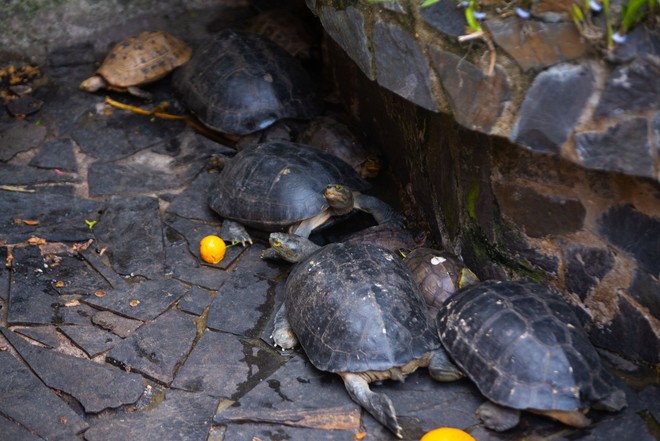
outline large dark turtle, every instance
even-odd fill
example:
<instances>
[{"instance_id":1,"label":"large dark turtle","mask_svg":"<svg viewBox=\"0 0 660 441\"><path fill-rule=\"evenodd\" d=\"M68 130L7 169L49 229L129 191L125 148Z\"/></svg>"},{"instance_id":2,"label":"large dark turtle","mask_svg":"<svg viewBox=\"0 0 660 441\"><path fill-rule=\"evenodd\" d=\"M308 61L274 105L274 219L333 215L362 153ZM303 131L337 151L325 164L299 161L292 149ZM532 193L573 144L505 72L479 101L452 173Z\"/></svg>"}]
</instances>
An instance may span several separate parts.
<instances>
[{"instance_id":1,"label":"large dark turtle","mask_svg":"<svg viewBox=\"0 0 660 441\"><path fill-rule=\"evenodd\" d=\"M405 376L420 367L428 367L432 376L436 377L435 365L445 366L448 362L427 313L425 303L410 272L402 260L393 253L372 243L335 243L320 247L301 237L271 232L270 240L271 248L287 261L296 262L286 281L284 303L276 316L273 337L275 344L289 349L299 342L312 364L318 369L339 374L351 398L397 435L402 438L402 429L398 422L393 404L385 394L371 391L368 383L389 379L403 381Z\"/></svg>"},{"instance_id":2,"label":"large dark turtle","mask_svg":"<svg viewBox=\"0 0 660 441\"><path fill-rule=\"evenodd\" d=\"M149 94L137 87L160 79L176 68L187 62L192 57L192 49L181 40L167 32L158 31L154 32L144 32L126 39L114 46L94 75L82 82L80 88L89 92L94 92L100 89L105 88L116 91L125 91L139 97L148 98Z\"/></svg>"},{"instance_id":3,"label":"large dark turtle","mask_svg":"<svg viewBox=\"0 0 660 441\"><path fill-rule=\"evenodd\" d=\"M444 347L461 370L472 379L484 396L491 401L478 408L478 415L488 428L498 431L508 430L518 424L520 409L545 415L575 427L585 427L591 423L584 413L591 407L615 412L626 406L625 393L613 385L613 378L604 368L598 355L572 309L557 292L545 286L530 282L504 282L488 281L476 284L458 292L444 303L437 316L438 332Z\"/></svg>"},{"instance_id":4,"label":"large dark turtle","mask_svg":"<svg viewBox=\"0 0 660 441\"><path fill-rule=\"evenodd\" d=\"M332 155L318 151L309 147L285 141L277 141L246 147L229 160L219 175L210 193L209 206L225 219L222 235L224 239L243 242L252 241L242 225L269 232L285 230L308 238L312 230L326 223L331 217L350 213L354 209L365 211L373 215L378 223L398 224L401 217L388 205L375 197L359 193L370 186L349 165Z\"/></svg>"},{"instance_id":5,"label":"large dark turtle","mask_svg":"<svg viewBox=\"0 0 660 441\"><path fill-rule=\"evenodd\" d=\"M189 62L175 74L173 83L175 90L185 107L205 125L213 130L229 134L243 135L263 129L282 118L292 118L307 119L320 113L321 103L314 84L297 60L283 49L266 38L250 33L227 29L222 31L197 50Z\"/></svg>"}]
</instances>

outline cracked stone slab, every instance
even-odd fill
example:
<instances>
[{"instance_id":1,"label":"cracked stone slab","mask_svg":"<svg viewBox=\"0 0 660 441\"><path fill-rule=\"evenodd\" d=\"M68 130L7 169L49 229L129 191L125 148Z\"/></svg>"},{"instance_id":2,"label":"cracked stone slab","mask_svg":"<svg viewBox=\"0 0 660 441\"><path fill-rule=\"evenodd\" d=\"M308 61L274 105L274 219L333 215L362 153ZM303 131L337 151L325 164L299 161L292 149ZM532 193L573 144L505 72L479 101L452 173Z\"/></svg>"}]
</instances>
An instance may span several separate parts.
<instances>
[{"instance_id":1,"label":"cracked stone slab","mask_svg":"<svg viewBox=\"0 0 660 441\"><path fill-rule=\"evenodd\" d=\"M28 428L31 432L44 439L75 439L77 434L88 428L88 424L80 417L62 400L38 379L34 374L7 351L0 351L0 397L0 414L17 422L22 426Z\"/></svg>"},{"instance_id":2,"label":"cracked stone slab","mask_svg":"<svg viewBox=\"0 0 660 441\"><path fill-rule=\"evenodd\" d=\"M57 169L69 172L77 172L77 163L74 154L74 144L72 139L68 138L60 138L44 143L38 154L29 162L29 165L42 168Z\"/></svg>"},{"instance_id":3,"label":"cracked stone slab","mask_svg":"<svg viewBox=\"0 0 660 441\"><path fill-rule=\"evenodd\" d=\"M58 302L57 292L50 286L50 279L43 272L43 259L39 248L35 246L14 248L13 274L10 283L8 322L11 325L38 324L49 324L57 322L55 306Z\"/></svg>"},{"instance_id":4,"label":"cracked stone slab","mask_svg":"<svg viewBox=\"0 0 660 441\"><path fill-rule=\"evenodd\" d=\"M350 5L344 9L336 9L329 6L322 6L319 16L325 30L358 66L363 73L371 80L375 80L375 73L372 67L372 55L369 49L369 41L366 34L365 25L365 19L360 10Z\"/></svg>"},{"instance_id":5,"label":"cracked stone slab","mask_svg":"<svg viewBox=\"0 0 660 441\"><path fill-rule=\"evenodd\" d=\"M170 384L174 378L174 374L179 364L181 364L190 351L196 334L196 328L194 317L178 311L174 310L166 313L136 331L109 352L106 358L111 362L130 370L139 372L163 384Z\"/></svg>"},{"instance_id":6,"label":"cracked stone slab","mask_svg":"<svg viewBox=\"0 0 660 441\"><path fill-rule=\"evenodd\" d=\"M230 273L214 266L202 265L190 252L188 244L185 240L179 240L175 242L171 242L166 245L166 272L176 279L203 287L215 291L220 288L229 277Z\"/></svg>"},{"instance_id":7,"label":"cracked stone slab","mask_svg":"<svg viewBox=\"0 0 660 441\"><path fill-rule=\"evenodd\" d=\"M110 332L91 325L70 325L59 327L60 331L70 339L75 345L81 349L91 358L109 350L123 340L120 337Z\"/></svg>"},{"instance_id":8,"label":"cracked stone slab","mask_svg":"<svg viewBox=\"0 0 660 441\"><path fill-rule=\"evenodd\" d=\"M581 37L574 24L570 22L549 23L533 20L522 20L517 17L512 17L501 21L489 20L486 25L492 34L495 41L507 54L513 58L524 71L535 69L540 69L578 58L585 54L589 48L588 43Z\"/></svg>"},{"instance_id":9,"label":"cracked stone slab","mask_svg":"<svg viewBox=\"0 0 660 441\"><path fill-rule=\"evenodd\" d=\"M222 441L268 440L307 441L311 440L318 441L354 441L356 438L356 433L352 431L336 430L322 430L296 427L280 426L268 424L228 424Z\"/></svg>"},{"instance_id":10,"label":"cracked stone slab","mask_svg":"<svg viewBox=\"0 0 660 441\"><path fill-rule=\"evenodd\" d=\"M137 319L145 321L154 319L165 311L186 293L186 289L179 281L172 279L152 280L131 284L127 283L115 288L106 290L104 297L90 296L83 299L84 302L96 307L114 312L126 317Z\"/></svg>"},{"instance_id":11,"label":"cracked stone slab","mask_svg":"<svg viewBox=\"0 0 660 441\"><path fill-rule=\"evenodd\" d=\"M94 324L119 336L120 337L125 338L129 336L141 326L144 324L142 321L126 318L115 314L109 311L100 311L93 315L91 320Z\"/></svg>"},{"instance_id":12,"label":"cracked stone slab","mask_svg":"<svg viewBox=\"0 0 660 441\"><path fill-rule=\"evenodd\" d=\"M372 41L377 75L376 79L379 84L406 99L428 110L437 111L438 107L431 90L430 77L430 69L419 45L410 33L397 25L377 20L374 26Z\"/></svg>"},{"instance_id":13,"label":"cracked stone slab","mask_svg":"<svg viewBox=\"0 0 660 441\"><path fill-rule=\"evenodd\" d=\"M219 216L211 210L208 204L210 189L213 188L213 183L217 178L217 174L202 171L188 186L185 190L176 197L169 206L166 211L184 218L201 220L208 222L220 222Z\"/></svg>"},{"instance_id":14,"label":"cracked stone slab","mask_svg":"<svg viewBox=\"0 0 660 441\"><path fill-rule=\"evenodd\" d=\"M252 387L271 374L281 365L282 359L276 352L231 334L215 332L208 330L203 335L178 372L172 386L193 392L200 392L215 397L233 398Z\"/></svg>"},{"instance_id":15,"label":"cracked stone slab","mask_svg":"<svg viewBox=\"0 0 660 441\"><path fill-rule=\"evenodd\" d=\"M59 295L73 295L77 294L87 296L91 295L99 290L106 290L111 288L110 284L91 266L77 254L63 253L54 253L46 255L46 259L48 267L44 268L44 272L51 280L51 286Z\"/></svg>"},{"instance_id":16,"label":"cracked stone slab","mask_svg":"<svg viewBox=\"0 0 660 441\"><path fill-rule=\"evenodd\" d=\"M259 337L272 313L272 304L274 295L271 291L271 282L258 278L250 272L233 272L230 277L219 290L209 309L207 326L212 329L252 337ZM236 311L241 311L241 314L236 314Z\"/></svg>"},{"instance_id":17,"label":"cracked stone slab","mask_svg":"<svg viewBox=\"0 0 660 441\"><path fill-rule=\"evenodd\" d=\"M660 61L653 57L644 57L636 60L629 64L617 67L608 81L603 92L594 114L594 119L623 115L646 110L658 110L660 106L660 86L658 80L660 76Z\"/></svg>"},{"instance_id":18,"label":"cracked stone slab","mask_svg":"<svg viewBox=\"0 0 660 441\"><path fill-rule=\"evenodd\" d=\"M205 262L201 259L199 245L201 240L208 235L214 235L222 237L222 229L220 225L216 224L209 224L200 222L196 222L186 218L177 216L168 216L165 220L166 226L172 229L184 238L188 245L189 251L196 258L200 265L216 268L226 269L241 253L243 249L241 246L232 246L227 248L224 258L217 264L210 264ZM168 235L168 239L169 243L177 242L180 239L174 235Z\"/></svg>"},{"instance_id":19,"label":"cracked stone slab","mask_svg":"<svg viewBox=\"0 0 660 441\"><path fill-rule=\"evenodd\" d=\"M178 308L185 312L197 315L202 315L203 311L210 305L213 299L213 296L205 290L197 286L193 286L184 296L178 304Z\"/></svg>"},{"instance_id":20,"label":"cracked stone slab","mask_svg":"<svg viewBox=\"0 0 660 441\"><path fill-rule=\"evenodd\" d=\"M41 144L47 133L47 129L44 127L25 120L13 120L11 123L0 126L0 161L6 162L12 158L17 154L21 152L27 151Z\"/></svg>"},{"instance_id":21,"label":"cracked stone slab","mask_svg":"<svg viewBox=\"0 0 660 441\"><path fill-rule=\"evenodd\" d=\"M507 74L503 69L496 67L492 76L488 76L482 69L454 54L430 46L430 54L433 65L437 70L443 87L447 95L454 116L457 122L465 127L488 133L503 111L505 102L509 101L511 94Z\"/></svg>"},{"instance_id":22,"label":"cracked stone slab","mask_svg":"<svg viewBox=\"0 0 660 441\"><path fill-rule=\"evenodd\" d=\"M98 196L118 194L126 195L158 192L179 188L182 184L174 174L168 174L147 164L140 164L126 165L96 161L89 167L88 174L89 191L91 196Z\"/></svg>"},{"instance_id":23,"label":"cracked stone slab","mask_svg":"<svg viewBox=\"0 0 660 441\"><path fill-rule=\"evenodd\" d=\"M255 243L247 248L240 256L239 260L233 269L234 272L242 271L245 272L250 272L258 277L270 280L275 280L281 275L283 271L289 265L284 265L280 262L277 262L270 260L260 258L262 253L266 248L265 244Z\"/></svg>"},{"instance_id":24,"label":"cracked stone slab","mask_svg":"<svg viewBox=\"0 0 660 441\"><path fill-rule=\"evenodd\" d=\"M123 441L127 440L158 441L173 439L191 441L206 441L211 424L211 419L217 403L217 399L201 394L196 394L184 391L171 390L167 392L165 400L153 408L132 413L114 415L108 418L102 418L94 420L91 427L85 434L85 440L90 441Z\"/></svg>"},{"instance_id":25,"label":"cracked stone slab","mask_svg":"<svg viewBox=\"0 0 660 441\"><path fill-rule=\"evenodd\" d=\"M592 68L588 65L576 65L562 64L553 67L539 74L528 90L519 112L519 116L512 129L510 139L534 151L548 153L559 154L561 146L565 143L578 120L592 93L595 83L595 77ZM572 100L565 100L569 95Z\"/></svg>"},{"instance_id":26,"label":"cracked stone slab","mask_svg":"<svg viewBox=\"0 0 660 441\"><path fill-rule=\"evenodd\" d=\"M164 263L163 233L160 219L159 202L156 197L112 197L105 210L94 228L94 232L99 242L99 246L108 246L107 252L114 269L121 274L130 274L141 275L148 278L163 274Z\"/></svg>"},{"instance_id":27,"label":"cracked stone slab","mask_svg":"<svg viewBox=\"0 0 660 441\"><path fill-rule=\"evenodd\" d=\"M101 202L89 200L75 196L71 191L65 191L58 189L51 190L40 187L35 193L3 192L0 198L0 241L4 240L10 243L22 242L34 235L50 241L83 242L93 237L93 233L85 222L86 219L93 220L103 205ZM18 219L38 221L38 225L34 226L14 222Z\"/></svg>"},{"instance_id":28,"label":"cracked stone slab","mask_svg":"<svg viewBox=\"0 0 660 441\"><path fill-rule=\"evenodd\" d=\"M75 304L66 304L61 305L57 311L57 325L91 325L93 316L99 311L83 303Z\"/></svg>"},{"instance_id":29,"label":"cracked stone slab","mask_svg":"<svg viewBox=\"0 0 660 441\"><path fill-rule=\"evenodd\" d=\"M465 13L461 8L457 8L452 2L446 2L440 1L431 5L418 9L422 19L434 28L447 35L454 37L458 37L465 34Z\"/></svg>"},{"instance_id":30,"label":"cracked stone slab","mask_svg":"<svg viewBox=\"0 0 660 441\"><path fill-rule=\"evenodd\" d=\"M58 183L73 182L77 179L71 174L33 167L28 165L17 165L0 163L0 184L7 185L32 185L50 183Z\"/></svg>"},{"instance_id":31,"label":"cracked stone slab","mask_svg":"<svg viewBox=\"0 0 660 441\"><path fill-rule=\"evenodd\" d=\"M13 331L17 333L28 337L42 344L48 348L56 348L60 346L57 330L54 326L33 326L30 327L14 329Z\"/></svg>"},{"instance_id":32,"label":"cracked stone slab","mask_svg":"<svg viewBox=\"0 0 660 441\"><path fill-rule=\"evenodd\" d=\"M237 404L220 411L214 418L214 422L221 424L243 423L260 424L266 423L275 425L274 427L290 426L309 429L332 429L356 433L360 427L360 408L350 398L345 390L342 379L337 375L318 371L303 357L293 356L271 376L262 381L246 394L239 398Z\"/></svg>"},{"instance_id":33,"label":"cracked stone slab","mask_svg":"<svg viewBox=\"0 0 660 441\"><path fill-rule=\"evenodd\" d=\"M3 435L4 439L15 441L43 441L43 439L38 436L31 433L24 427L6 418L0 414L0 433Z\"/></svg>"},{"instance_id":34,"label":"cracked stone slab","mask_svg":"<svg viewBox=\"0 0 660 441\"><path fill-rule=\"evenodd\" d=\"M587 168L611 171L618 171L626 174L651 178L655 177L654 160L654 147L647 136L648 126L646 119L642 118L637 118L621 121L603 131L588 131L575 134L575 150L579 158L579 163ZM620 147L626 145L625 150Z\"/></svg>"},{"instance_id":35,"label":"cracked stone slab","mask_svg":"<svg viewBox=\"0 0 660 441\"><path fill-rule=\"evenodd\" d=\"M17 351L39 378L49 387L64 392L73 397L83 406L86 412L97 413L108 408L114 408L127 404L135 403L143 393L144 387L143 380L139 375L123 371L114 367L44 349L30 344L7 329L0 328L5 337Z\"/></svg>"},{"instance_id":36,"label":"cracked stone slab","mask_svg":"<svg viewBox=\"0 0 660 441\"><path fill-rule=\"evenodd\" d=\"M5 263L8 256L8 251L7 247L0 247L0 300L5 301L8 299L9 289L9 281L10 269L6 267L4 263Z\"/></svg>"}]
</instances>

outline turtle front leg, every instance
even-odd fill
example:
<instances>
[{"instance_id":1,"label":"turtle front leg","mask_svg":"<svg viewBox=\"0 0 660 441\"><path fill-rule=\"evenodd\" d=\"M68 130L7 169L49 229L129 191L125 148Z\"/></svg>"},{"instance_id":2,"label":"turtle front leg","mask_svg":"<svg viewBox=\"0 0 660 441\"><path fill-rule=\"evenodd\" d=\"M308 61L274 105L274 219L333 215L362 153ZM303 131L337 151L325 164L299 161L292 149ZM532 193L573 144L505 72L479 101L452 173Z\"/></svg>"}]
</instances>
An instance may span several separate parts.
<instances>
[{"instance_id":1,"label":"turtle front leg","mask_svg":"<svg viewBox=\"0 0 660 441\"><path fill-rule=\"evenodd\" d=\"M246 244L246 242L253 243L250 236L243 225L234 221L228 220L224 220L222 226L221 236L225 242L233 243L240 242L244 247Z\"/></svg>"},{"instance_id":2,"label":"turtle front leg","mask_svg":"<svg viewBox=\"0 0 660 441\"><path fill-rule=\"evenodd\" d=\"M378 224L387 224L398 228L403 226L404 220L401 214L388 204L377 198L372 196L354 192L354 208L368 213L372 215Z\"/></svg>"},{"instance_id":3,"label":"turtle front leg","mask_svg":"<svg viewBox=\"0 0 660 441\"><path fill-rule=\"evenodd\" d=\"M283 349L290 349L294 347L298 344L298 340L290 325L286 316L286 308L283 303L276 313L274 320L274 328L271 336L273 339L275 346L279 346Z\"/></svg>"},{"instance_id":4,"label":"turtle front leg","mask_svg":"<svg viewBox=\"0 0 660 441\"><path fill-rule=\"evenodd\" d=\"M378 421L389 429L399 438L403 438L402 429L398 422L395 409L391 400L387 395L371 391L369 384L361 375L353 373L343 372L338 374L343 378L346 389L353 401L354 401L366 410Z\"/></svg>"},{"instance_id":5,"label":"turtle front leg","mask_svg":"<svg viewBox=\"0 0 660 441\"><path fill-rule=\"evenodd\" d=\"M463 372L449 358L445 350L440 348L431 353L431 357L429 362L428 369L430 375L434 380L442 382L448 382L455 381L465 376Z\"/></svg>"},{"instance_id":6,"label":"turtle front leg","mask_svg":"<svg viewBox=\"0 0 660 441\"><path fill-rule=\"evenodd\" d=\"M147 100L151 100L152 98L152 94L136 86L130 86L126 88L126 89L128 93L136 97L141 98Z\"/></svg>"},{"instance_id":7,"label":"turtle front leg","mask_svg":"<svg viewBox=\"0 0 660 441\"><path fill-rule=\"evenodd\" d=\"M492 402L487 401L477 408L476 415L484 424L488 429L499 432L505 431L517 426L520 420L520 411L516 409L508 408L500 406Z\"/></svg>"}]
</instances>

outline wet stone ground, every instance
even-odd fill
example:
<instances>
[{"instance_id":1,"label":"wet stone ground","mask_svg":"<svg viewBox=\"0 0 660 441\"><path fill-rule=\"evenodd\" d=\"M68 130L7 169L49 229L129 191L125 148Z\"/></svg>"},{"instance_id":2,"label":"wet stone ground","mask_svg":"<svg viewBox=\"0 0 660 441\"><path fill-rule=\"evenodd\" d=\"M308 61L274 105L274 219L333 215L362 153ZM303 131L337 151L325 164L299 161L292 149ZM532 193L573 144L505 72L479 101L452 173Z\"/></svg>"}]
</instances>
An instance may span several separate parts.
<instances>
[{"instance_id":1,"label":"wet stone ground","mask_svg":"<svg viewBox=\"0 0 660 441\"><path fill-rule=\"evenodd\" d=\"M271 346L272 317L281 300L287 265L260 260L264 244L230 248L220 265L208 265L199 258L198 243L203 236L221 233L222 221L206 207L207 194L215 172L209 158L233 151L198 134L181 122L156 120L103 106L103 96L81 93L76 87L94 68L84 51L74 49L41 69L48 82L34 93L44 104L40 111L22 120L3 112L0 116L0 277L0 441L49 440L228 440L391 440L395 438L350 400L339 377L315 370L300 351L281 352ZM660 420L660 392L656 385L625 386L630 406L619 414L592 413L596 424L585 430L570 429L527 413L518 429L498 435L481 428L473 413L483 399L467 380L446 384L434 383L422 369L401 383L387 382L373 387L387 392L396 406L407 440L415 440L428 430L445 425L467 429L478 440L548 439L559 440L654 440L646 421ZM157 100L171 100L168 79L150 88ZM139 104L124 95L114 97Z\"/></svg>"}]
</instances>

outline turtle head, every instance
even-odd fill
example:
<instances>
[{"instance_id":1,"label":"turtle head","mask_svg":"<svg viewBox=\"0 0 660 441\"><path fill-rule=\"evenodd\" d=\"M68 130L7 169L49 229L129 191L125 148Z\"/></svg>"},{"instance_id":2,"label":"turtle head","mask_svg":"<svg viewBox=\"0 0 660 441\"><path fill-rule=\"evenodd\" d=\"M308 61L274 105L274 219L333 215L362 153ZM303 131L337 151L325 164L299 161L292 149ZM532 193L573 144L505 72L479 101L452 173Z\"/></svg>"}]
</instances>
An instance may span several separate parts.
<instances>
[{"instance_id":1,"label":"turtle head","mask_svg":"<svg viewBox=\"0 0 660 441\"><path fill-rule=\"evenodd\" d=\"M318 246L304 237L292 234L273 232L268 239L272 250L276 252L278 256L287 261L294 263L300 261L312 252L318 248Z\"/></svg>"},{"instance_id":2,"label":"turtle head","mask_svg":"<svg viewBox=\"0 0 660 441\"><path fill-rule=\"evenodd\" d=\"M366 178L373 178L377 176L382 168L381 160L378 156L372 155L367 157L365 161L359 165L359 169L358 171L361 177Z\"/></svg>"},{"instance_id":3,"label":"turtle head","mask_svg":"<svg viewBox=\"0 0 660 441\"><path fill-rule=\"evenodd\" d=\"M332 210L334 211L336 215L342 215L350 213L354 207L354 196L352 191L346 186L339 184L332 184L327 186L324 192L324 196Z\"/></svg>"},{"instance_id":4,"label":"turtle head","mask_svg":"<svg viewBox=\"0 0 660 441\"><path fill-rule=\"evenodd\" d=\"M89 92L95 92L107 86L107 82L99 75L94 75L81 82L79 87L83 90Z\"/></svg>"}]
</instances>

